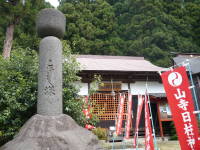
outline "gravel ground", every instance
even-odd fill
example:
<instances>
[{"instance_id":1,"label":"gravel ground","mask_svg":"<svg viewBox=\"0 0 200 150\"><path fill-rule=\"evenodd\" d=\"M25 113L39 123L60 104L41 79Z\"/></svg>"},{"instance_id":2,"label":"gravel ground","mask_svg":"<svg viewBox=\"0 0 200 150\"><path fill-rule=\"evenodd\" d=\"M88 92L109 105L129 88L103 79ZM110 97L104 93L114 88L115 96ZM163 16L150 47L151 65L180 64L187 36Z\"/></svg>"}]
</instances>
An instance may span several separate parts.
<instances>
[{"instance_id":1,"label":"gravel ground","mask_svg":"<svg viewBox=\"0 0 200 150\"><path fill-rule=\"evenodd\" d=\"M114 142L116 143L101 141L101 145L103 146L105 150L112 150L110 149L117 150L136 150L134 149L133 148L133 139L128 139L130 140L126 140L122 142ZM157 145L159 149L160 150L181 150L179 145L178 141L168 141L167 137L163 142L160 138L157 138ZM139 138L139 141L138 150L144 150L144 138Z\"/></svg>"}]
</instances>

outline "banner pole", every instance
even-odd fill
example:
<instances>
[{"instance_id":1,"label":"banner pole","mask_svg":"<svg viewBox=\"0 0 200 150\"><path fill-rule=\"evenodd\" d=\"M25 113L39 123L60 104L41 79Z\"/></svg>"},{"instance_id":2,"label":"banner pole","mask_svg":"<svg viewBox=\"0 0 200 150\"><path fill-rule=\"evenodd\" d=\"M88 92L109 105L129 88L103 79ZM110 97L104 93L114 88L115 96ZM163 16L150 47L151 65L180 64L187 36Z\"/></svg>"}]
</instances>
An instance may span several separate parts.
<instances>
[{"instance_id":1,"label":"banner pole","mask_svg":"<svg viewBox=\"0 0 200 150\"><path fill-rule=\"evenodd\" d=\"M114 141L115 139L113 135L112 139L113 137L112 142L112 150L114 150Z\"/></svg>"},{"instance_id":2,"label":"banner pole","mask_svg":"<svg viewBox=\"0 0 200 150\"><path fill-rule=\"evenodd\" d=\"M136 150L138 150L138 132L137 130L136 139Z\"/></svg>"},{"instance_id":3,"label":"banner pole","mask_svg":"<svg viewBox=\"0 0 200 150\"><path fill-rule=\"evenodd\" d=\"M196 94L195 87L192 75L191 70L190 63L188 59L186 61L188 62L186 66L189 72L189 76L191 81L192 90L194 99L195 101L196 111L199 111L199 106ZM198 119L200 122L200 115L198 112Z\"/></svg>"},{"instance_id":4,"label":"banner pole","mask_svg":"<svg viewBox=\"0 0 200 150\"><path fill-rule=\"evenodd\" d=\"M157 144L156 136L155 131L155 129L153 121L152 112L150 104L150 98L148 92L148 88L147 84L148 78L147 76L146 87L146 93L149 107L150 113L151 122L153 131L154 143L155 149L158 150L159 150Z\"/></svg>"}]
</instances>

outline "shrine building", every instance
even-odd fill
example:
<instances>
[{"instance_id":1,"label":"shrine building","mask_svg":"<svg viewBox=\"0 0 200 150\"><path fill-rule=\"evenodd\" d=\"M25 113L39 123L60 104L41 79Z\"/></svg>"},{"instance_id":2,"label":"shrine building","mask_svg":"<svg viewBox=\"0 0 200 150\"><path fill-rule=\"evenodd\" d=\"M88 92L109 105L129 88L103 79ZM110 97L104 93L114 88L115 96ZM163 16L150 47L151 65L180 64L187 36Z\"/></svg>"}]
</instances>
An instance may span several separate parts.
<instances>
[{"instance_id":1,"label":"shrine building","mask_svg":"<svg viewBox=\"0 0 200 150\"><path fill-rule=\"evenodd\" d=\"M92 80L93 82L94 75L100 75L102 79L103 86L99 86L97 92L94 94L90 95L90 100L93 105L94 112L100 120L99 126L103 128L108 128L115 125L119 102L119 94L126 94L124 109L123 119L123 129L125 126L125 122L127 115L127 104L128 92L130 92L132 96L132 102L133 116L132 129L134 129L135 122L136 118L137 104L138 95L144 95L147 90L150 98L154 124L156 128L156 133L159 135L164 136L163 126L164 124L172 121L170 111L168 106L165 92L161 80L159 73L165 70L165 68L159 67L154 65L142 57L118 56L92 55L78 55L77 60L81 66L82 71L78 74L81 78L81 81L76 83L80 88L79 95L84 96L88 96ZM144 129L144 115L142 114L140 130L143 131Z\"/></svg>"}]
</instances>

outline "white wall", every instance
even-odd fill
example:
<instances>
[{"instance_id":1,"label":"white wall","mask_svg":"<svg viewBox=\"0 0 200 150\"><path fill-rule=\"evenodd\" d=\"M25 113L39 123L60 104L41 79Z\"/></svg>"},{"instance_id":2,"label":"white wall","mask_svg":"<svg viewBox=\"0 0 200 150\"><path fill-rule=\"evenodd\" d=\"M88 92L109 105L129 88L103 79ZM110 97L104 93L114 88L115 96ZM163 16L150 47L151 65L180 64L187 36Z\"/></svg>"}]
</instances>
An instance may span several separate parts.
<instances>
[{"instance_id":1,"label":"white wall","mask_svg":"<svg viewBox=\"0 0 200 150\"><path fill-rule=\"evenodd\" d=\"M131 93L132 95L145 94L146 88L146 82L144 81L137 81L134 83L130 83ZM148 93L165 93L165 91L163 85L161 83L154 81L150 82L147 82L147 85ZM79 81L74 83L76 84L75 85L80 88L80 90L78 94L81 95L88 95L88 83L83 83ZM128 83L122 83L122 90L128 90Z\"/></svg>"},{"instance_id":2,"label":"white wall","mask_svg":"<svg viewBox=\"0 0 200 150\"><path fill-rule=\"evenodd\" d=\"M146 88L146 82L144 81L138 81L134 83L132 83L130 84L131 92L132 95L145 94ZM150 93L165 93L165 91L163 85L161 83L154 81L150 82L147 82L147 92Z\"/></svg>"},{"instance_id":3,"label":"white wall","mask_svg":"<svg viewBox=\"0 0 200 150\"><path fill-rule=\"evenodd\" d=\"M88 95L88 83L83 83L79 81L77 81L76 83L75 81L75 86L79 88L80 88L80 90L78 94L79 95Z\"/></svg>"},{"instance_id":4,"label":"white wall","mask_svg":"<svg viewBox=\"0 0 200 150\"><path fill-rule=\"evenodd\" d=\"M123 90L129 90L128 87L128 83L122 83L121 88Z\"/></svg>"}]
</instances>

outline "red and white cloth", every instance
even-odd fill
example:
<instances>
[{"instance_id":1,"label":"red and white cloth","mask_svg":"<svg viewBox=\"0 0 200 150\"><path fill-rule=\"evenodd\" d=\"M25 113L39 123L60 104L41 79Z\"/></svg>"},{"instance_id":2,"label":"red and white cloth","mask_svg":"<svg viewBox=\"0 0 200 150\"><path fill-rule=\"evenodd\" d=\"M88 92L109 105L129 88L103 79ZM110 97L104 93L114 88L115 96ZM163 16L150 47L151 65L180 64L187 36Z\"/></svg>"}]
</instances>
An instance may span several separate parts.
<instances>
[{"instance_id":1,"label":"red and white cloth","mask_svg":"<svg viewBox=\"0 0 200 150\"><path fill-rule=\"evenodd\" d=\"M172 113L172 117L174 122L178 137L181 148L181 150L200 150L200 143L198 140L198 128L197 119L194 113L194 104L192 96L190 89L190 86L188 78L185 67L179 67L175 69L165 72L161 75L163 83L166 93L169 105Z\"/></svg>"},{"instance_id":2,"label":"red and white cloth","mask_svg":"<svg viewBox=\"0 0 200 150\"><path fill-rule=\"evenodd\" d=\"M128 113L126 126L125 139L129 139L130 137L130 131L132 119L132 96L130 92L128 95L128 103L127 101L128 105Z\"/></svg>"},{"instance_id":3,"label":"red and white cloth","mask_svg":"<svg viewBox=\"0 0 200 150\"><path fill-rule=\"evenodd\" d=\"M117 124L116 131L116 135L117 135L121 134L122 124L123 119L124 109L125 95L120 95L120 97L119 110Z\"/></svg>"},{"instance_id":4,"label":"red and white cloth","mask_svg":"<svg viewBox=\"0 0 200 150\"><path fill-rule=\"evenodd\" d=\"M147 96L145 94L145 150L154 150L154 146L153 139L152 130L151 121L149 108Z\"/></svg>"}]
</instances>

